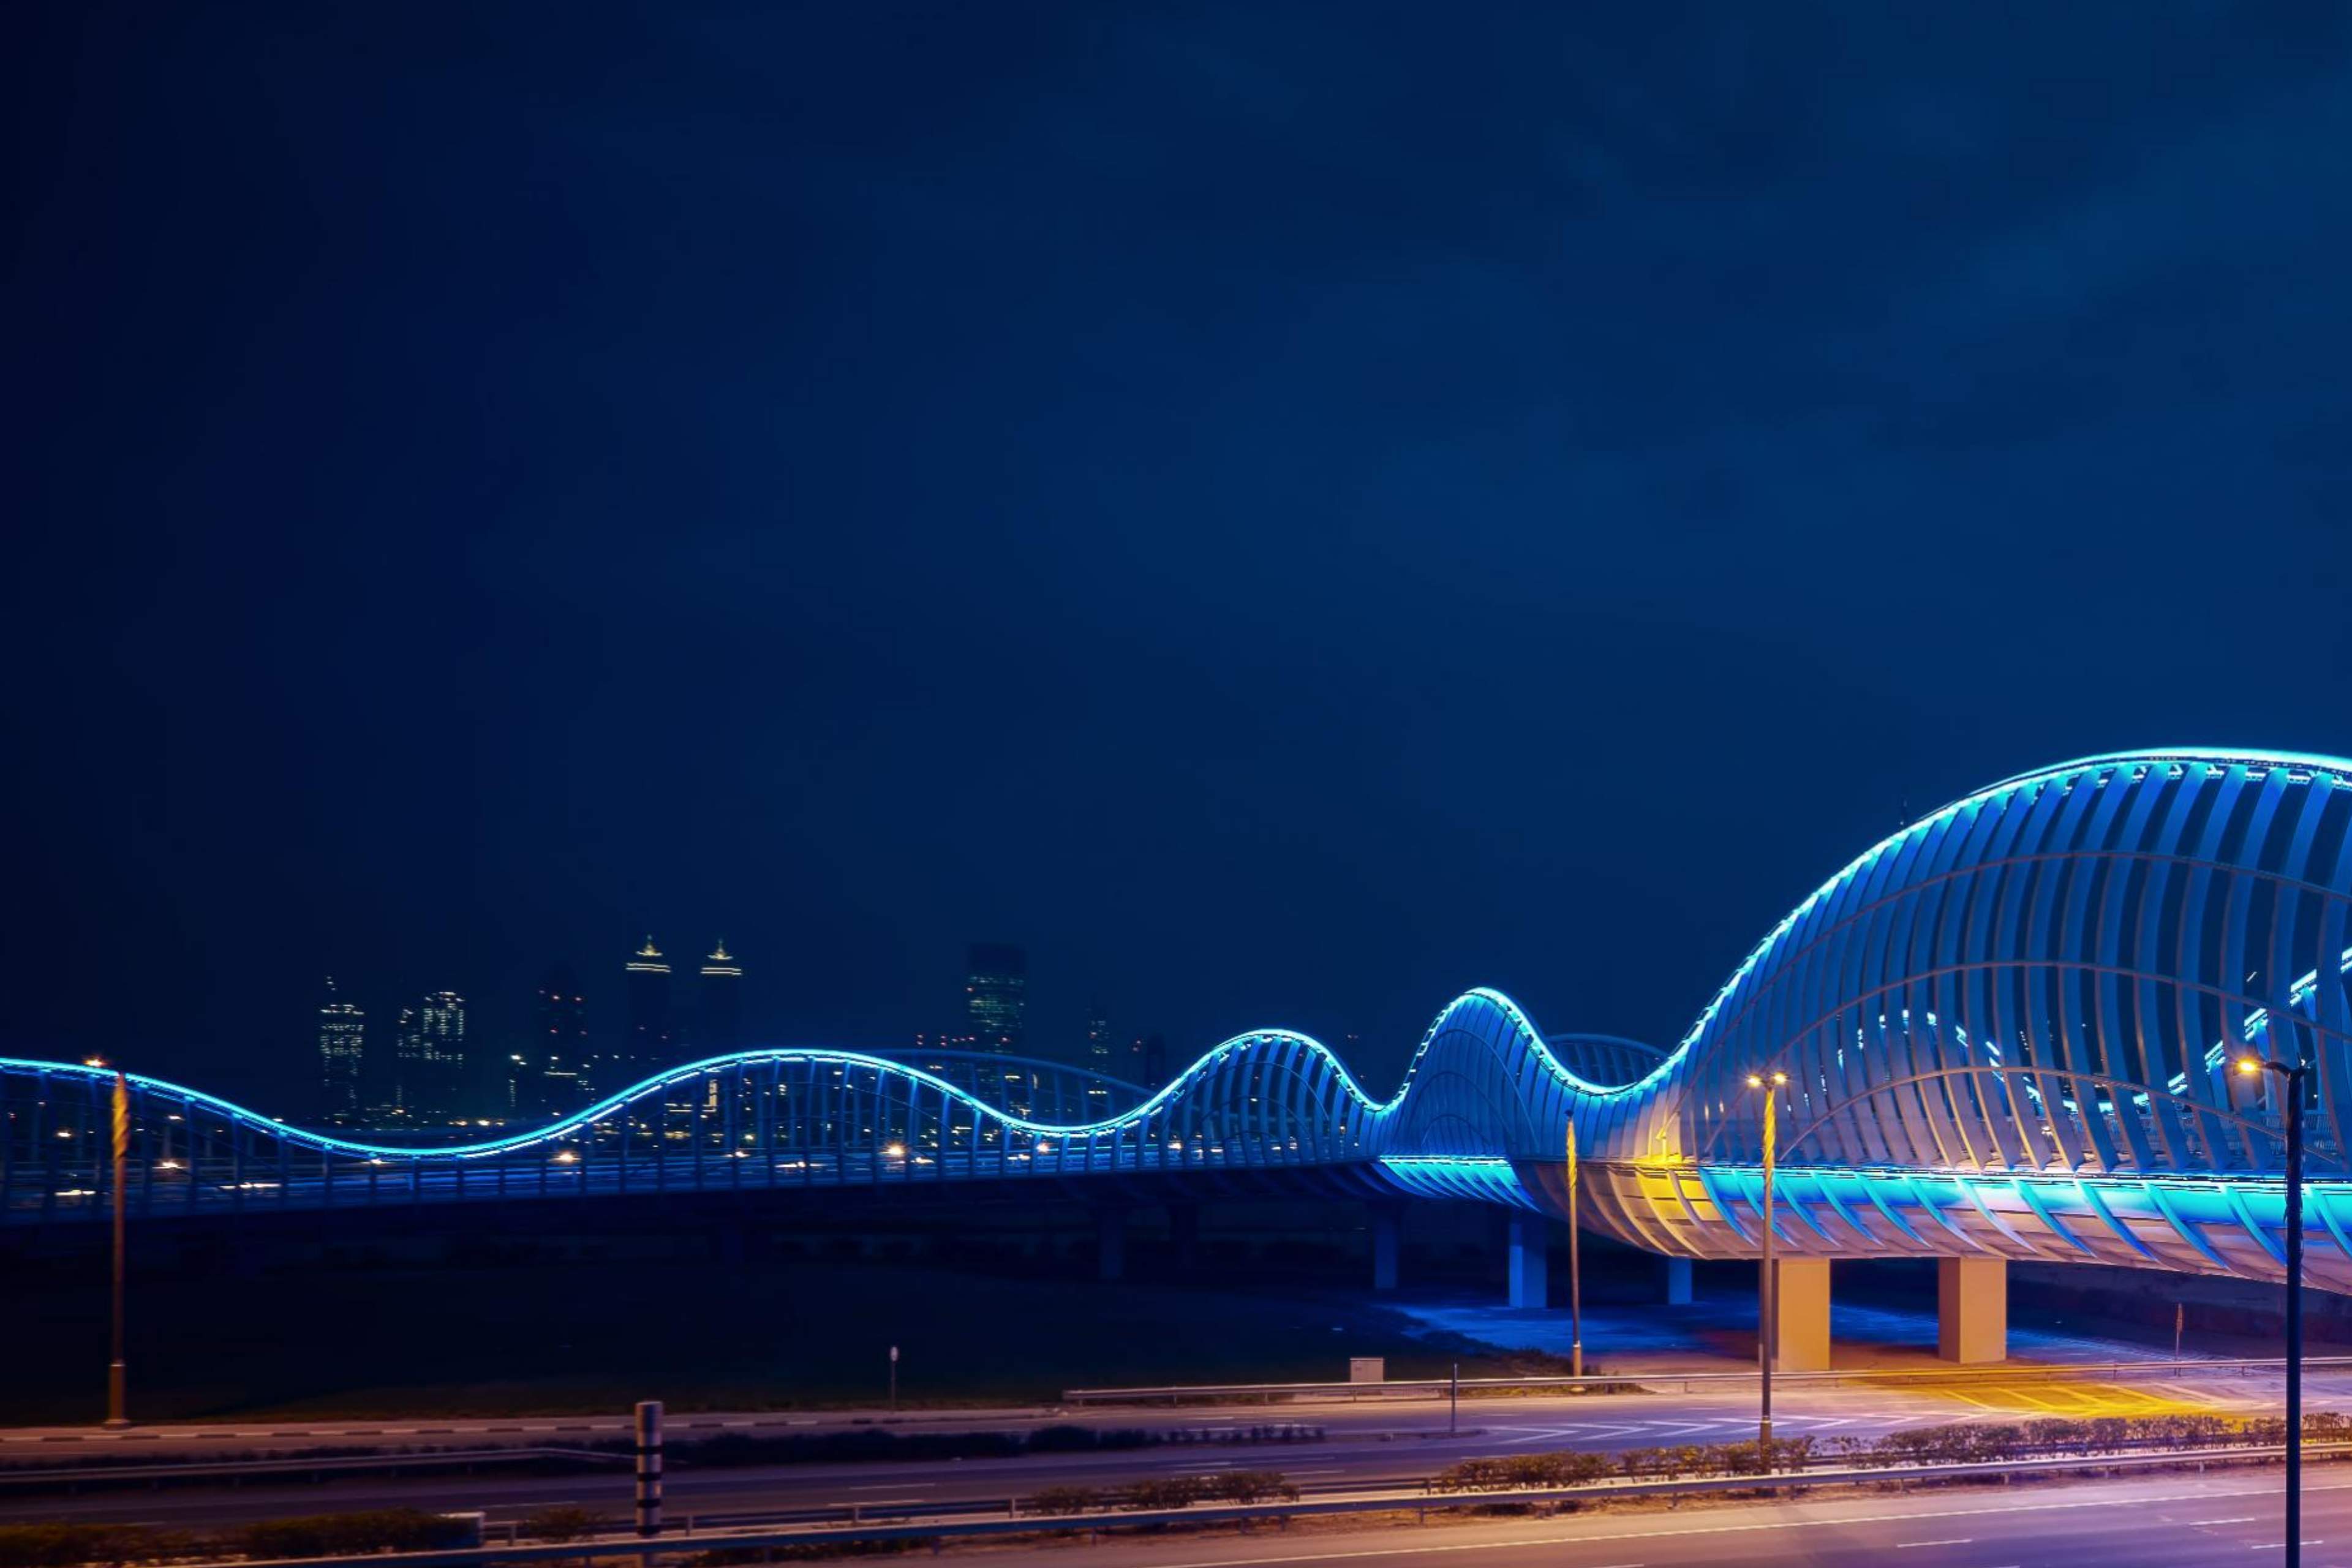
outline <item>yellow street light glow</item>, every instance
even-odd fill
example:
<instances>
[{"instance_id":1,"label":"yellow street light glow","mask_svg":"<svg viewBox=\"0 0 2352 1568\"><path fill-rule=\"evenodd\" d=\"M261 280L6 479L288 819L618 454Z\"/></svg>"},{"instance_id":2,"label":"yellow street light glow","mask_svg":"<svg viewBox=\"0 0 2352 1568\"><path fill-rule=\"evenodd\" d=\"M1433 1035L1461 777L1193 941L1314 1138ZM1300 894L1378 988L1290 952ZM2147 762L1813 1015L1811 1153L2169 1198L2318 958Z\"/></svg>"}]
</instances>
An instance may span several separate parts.
<instances>
[{"instance_id":1,"label":"yellow street light glow","mask_svg":"<svg viewBox=\"0 0 2352 1568\"><path fill-rule=\"evenodd\" d=\"M1763 1088L1768 1081L1775 1087L1785 1086L1789 1081L1787 1074L1782 1071L1775 1071L1769 1075L1769 1080L1766 1076L1752 1073L1748 1076L1746 1081L1749 1088Z\"/></svg>"},{"instance_id":2,"label":"yellow street light glow","mask_svg":"<svg viewBox=\"0 0 2352 1568\"><path fill-rule=\"evenodd\" d=\"M102 1057L93 1056L84 1059L82 1066L92 1068L101 1068L108 1065Z\"/></svg>"},{"instance_id":3,"label":"yellow street light glow","mask_svg":"<svg viewBox=\"0 0 2352 1568\"><path fill-rule=\"evenodd\" d=\"M886 1147L884 1151L887 1157L895 1159L903 1158L906 1152L905 1147L901 1144L894 1142Z\"/></svg>"},{"instance_id":4,"label":"yellow street light glow","mask_svg":"<svg viewBox=\"0 0 2352 1568\"><path fill-rule=\"evenodd\" d=\"M2263 1070L2263 1065L2259 1058L2250 1056L2238 1058L2235 1064L2236 1069L2242 1076L2255 1076Z\"/></svg>"}]
</instances>

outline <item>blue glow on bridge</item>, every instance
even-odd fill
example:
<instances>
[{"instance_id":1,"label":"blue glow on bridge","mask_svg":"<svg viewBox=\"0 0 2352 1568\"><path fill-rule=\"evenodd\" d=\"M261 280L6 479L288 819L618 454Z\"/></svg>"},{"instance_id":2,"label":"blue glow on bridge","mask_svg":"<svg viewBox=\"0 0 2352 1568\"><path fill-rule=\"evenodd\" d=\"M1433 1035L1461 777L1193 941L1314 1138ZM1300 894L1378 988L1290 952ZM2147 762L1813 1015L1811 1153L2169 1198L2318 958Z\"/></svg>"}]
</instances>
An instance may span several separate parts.
<instances>
[{"instance_id":1,"label":"blue glow on bridge","mask_svg":"<svg viewBox=\"0 0 2352 1568\"><path fill-rule=\"evenodd\" d=\"M1465 1199L1557 1212L1569 1122L1582 1153L1582 1218L1634 1244L1685 1256L1743 1256L1758 1244L1750 1176L1761 1161L1761 1102L1750 1074L1785 1073L1782 1237L1792 1255L1993 1255L2261 1275L2278 1269L2279 1091L2222 1070L2242 1042L2316 1063L2312 1149L2323 1180L2309 1219L2315 1279L2352 1289L2352 1184L2344 1180L2352 1115L2352 763L2305 754L2187 748L2088 758L2020 775L1963 797L1876 843L1803 899L1742 961L1670 1054L1585 1035L1545 1038L1508 996L1473 989L1438 1015L1392 1095L1376 1100L1324 1045L1294 1030L1253 1030L1223 1042L1139 1103L1091 1120L1039 1116L914 1066L853 1050L763 1048L676 1067L546 1125L442 1148L383 1143L295 1127L162 1079L132 1077L142 1157L135 1202L155 1215L236 1207L700 1190L1060 1180L1182 1182L1197 1171L1272 1190ZM108 1069L5 1058L0 1075L10 1114L0 1154L0 1223L87 1217L109 1177L94 1152Z\"/></svg>"}]
</instances>

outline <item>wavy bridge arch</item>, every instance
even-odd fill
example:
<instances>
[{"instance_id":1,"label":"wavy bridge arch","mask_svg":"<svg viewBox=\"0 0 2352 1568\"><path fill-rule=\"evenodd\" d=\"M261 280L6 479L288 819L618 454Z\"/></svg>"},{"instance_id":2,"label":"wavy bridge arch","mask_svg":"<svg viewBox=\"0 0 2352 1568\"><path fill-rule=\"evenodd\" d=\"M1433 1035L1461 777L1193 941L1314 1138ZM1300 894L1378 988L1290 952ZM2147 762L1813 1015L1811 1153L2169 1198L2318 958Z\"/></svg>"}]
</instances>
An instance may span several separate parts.
<instances>
[{"instance_id":1,"label":"wavy bridge arch","mask_svg":"<svg viewBox=\"0 0 2352 1568\"><path fill-rule=\"evenodd\" d=\"M1874 845L1806 898L1752 950L1670 1052L1599 1035L1545 1036L1501 993L1472 990L1438 1015L1392 1096L1377 1100L1320 1042L1285 1029L1251 1031L1218 1045L1156 1093L1107 1081L1078 1097L1034 1064L1024 1088L850 1050L756 1050L678 1067L545 1126L436 1149L385 1144L296 1126L159 1079L134 1076L131 1201L147 1214L719 1188L1138 1179L1477 1199L1558 1212L1570 1118L1584 1165L1585 1220L1643 1246L1690 1256L1744 1256L1758 1246L1761 1104L1748 1074L1785 1072L1790 1142L1776 1242L1797 1255L2002 1255L2260 1275L2279 1271L2280 1151L2277 1090L2227 1072L2231 1054L2250 1047L2314 1061L2311 1235L2314 1278L2352 1289L2352 1183L2343 1180L2352 1068L2352 761L2291 753L2176 748L2090 758L2015 776L1954 802ZM71 1221L104 1208L107 1071L60 1063L0 1059L0 1222Z\"/></svg>"}]
</instances>

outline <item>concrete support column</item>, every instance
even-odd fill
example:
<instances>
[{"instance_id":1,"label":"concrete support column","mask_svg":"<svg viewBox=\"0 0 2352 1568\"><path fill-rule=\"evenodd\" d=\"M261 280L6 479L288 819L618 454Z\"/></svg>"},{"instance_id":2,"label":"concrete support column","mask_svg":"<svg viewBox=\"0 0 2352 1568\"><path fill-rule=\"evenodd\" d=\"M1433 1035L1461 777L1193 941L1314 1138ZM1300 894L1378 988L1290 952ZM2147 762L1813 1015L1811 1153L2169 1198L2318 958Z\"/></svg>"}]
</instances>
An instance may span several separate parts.
<instances>
[{"instance_id":1,"label":"concrete support column","mask_svg":"<svg viewBox=\"0 0 2352 1568\"><path fill-rule=\"evenodd\" d=\"M1776 1372L1827 1371L1830 1366L1830 1262L1827 1258L1776 1259L1774 1265L1778 1279Z\"/></svg>"},{"instance_id":2,"label":"concrete support column","mask_svg":"<svg viewBox=\"0 0 2352 1568\"><path fill-rule=\"evenodd\" d=\"M1668 1257L1664 1259L1664 1303L1670 1307L1690 1306L1693 1300L1693 1260L1686 1258Z\"/></svg>"},{"instance_id":3,"label":"concrete support column","mask_svg":"<svg viewBox=\"0 0 2352 1568\"><path fill-rule=\"evenodd\" d=\"M1548 1225L1543 1215L1516 1208L1510 1214L1508 1248L1508 1305L1514 1308L1542 1308L1548 1304Z\"/></svg>"},{"instance_id":4,"label":"concrete support column","mask_svg":"<svg viewBox=\"0 0 2352 1568\"><path fill-rule=\"evenodd\" d=\"M1399 1282L1399 1264L1402 1238L1402 1206L1393 1203L1375 1203L1369 1207L1372 1253L1373 1288L1377 1292L1396 1289Z\"/></svg>"},{"instance_id":5,"label":"concrete support column","mask_svg":"<svg viewBox=\"0 0 2352 1568\"><path fill-rule=\"evenodd\" d=\"M1960 1363L1997 1363L2007 1359L2006 1340L2007 1310L2006 1259L1996 1257L1939 1258L1937 1267L1938 1354L1941 1359Z\"/></svg>"},{"instance_id":6,"label":"concrete support column","mask_svg":"<svg viewBox=\"0 0 2352 1568\"><path fill-rule=\"evenodd\" d=\"M1125 1246L1125 1212L1116 1208L1102 1208L1096 1212L1097 1249L1098 1279L1107 1281L1115 1281L1123 1278Z\"/></svg>"}]
</instances>

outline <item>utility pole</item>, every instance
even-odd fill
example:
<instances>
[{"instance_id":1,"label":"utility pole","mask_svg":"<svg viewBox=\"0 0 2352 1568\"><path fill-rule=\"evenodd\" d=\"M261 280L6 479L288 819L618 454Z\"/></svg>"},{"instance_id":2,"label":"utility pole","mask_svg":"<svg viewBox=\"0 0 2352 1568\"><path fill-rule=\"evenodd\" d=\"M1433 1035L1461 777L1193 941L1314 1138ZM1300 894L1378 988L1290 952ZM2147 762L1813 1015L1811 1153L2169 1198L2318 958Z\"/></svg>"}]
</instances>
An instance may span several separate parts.
<instances>
[{"instance_id":1,"label":"utility pole","mask_svg":"<svg viewBox=\"0 0 2352 1568\"><path fill-rule=\"evenodd\" d=\"M1779 1091L1788 1081L1786 1073L1776 1071L1767 1075L1750 1074L1747 1081L1751 1089L1764 1089L1762 1188L1760 1208L1762 1226L1759 1294L1759 1348L1760 1390L1759 1467L1769 1469L1771 1464L1772 1427L1771 1404L1773 1360L1777 1347L1777 1279L1774 1264L1774 1184L1777 1156L1777 1101Z\"/></svg>"},{"instance_id":2,"label":"utility pole","mask_svg":"<svg viewBox=\"0 0 2352 1568\"><path fill-rule=\"evenodd\" d=\"M2293 1064L2248 1055L2235 1063L2242 1076L2274 1073L2284 1082L2287 1098L2284 1116L2286 1150L2284 1204L2286 1359L2285 1393L2284 1562L2288 1568L2299 1568L2301 1562L2302 1468L2303 1444L2302 1396L2304 1334L2302 1291L2304 1256L2303 1216L2304 1109L2305 1081L2314 1068L2297 1053ZM2272 1026L2285 1033L2290 1050L2295 1049L2288 1002L2283 1001L2272 1010Z\"/></svg>"},{"instance_id":3,"label":"utility pole","mask_svg":"<svg viewBox=\"0 0 2352 1568\"><path fill-rule=\"evenodd\" d=\"M1569 1228L1570 1303L1571 1321L1571 1376L1581 1378L1584 1374L1583 1352L1580 1324L1580 1279L1578 1223L1579 1165L1576 1133L1572 1107L1568 1117L1566 1137L1566 1169L1567 1216Z\"/></svg>"},{"instance_id":4,"label":"utility pole","mask_svg":"<svg viewBox=\"0 0 2352 1568\"><path fill-rule=\"evenodd\" d=\"M109 1373L109 1413L104 1425L112 1428L128 1427L126 1350L127 1169L131 1126L130 1097L126 1073L116 1070L111 1100L112 1271L111 1287L111 1352Z\"/></svg>"}]
</instances>

